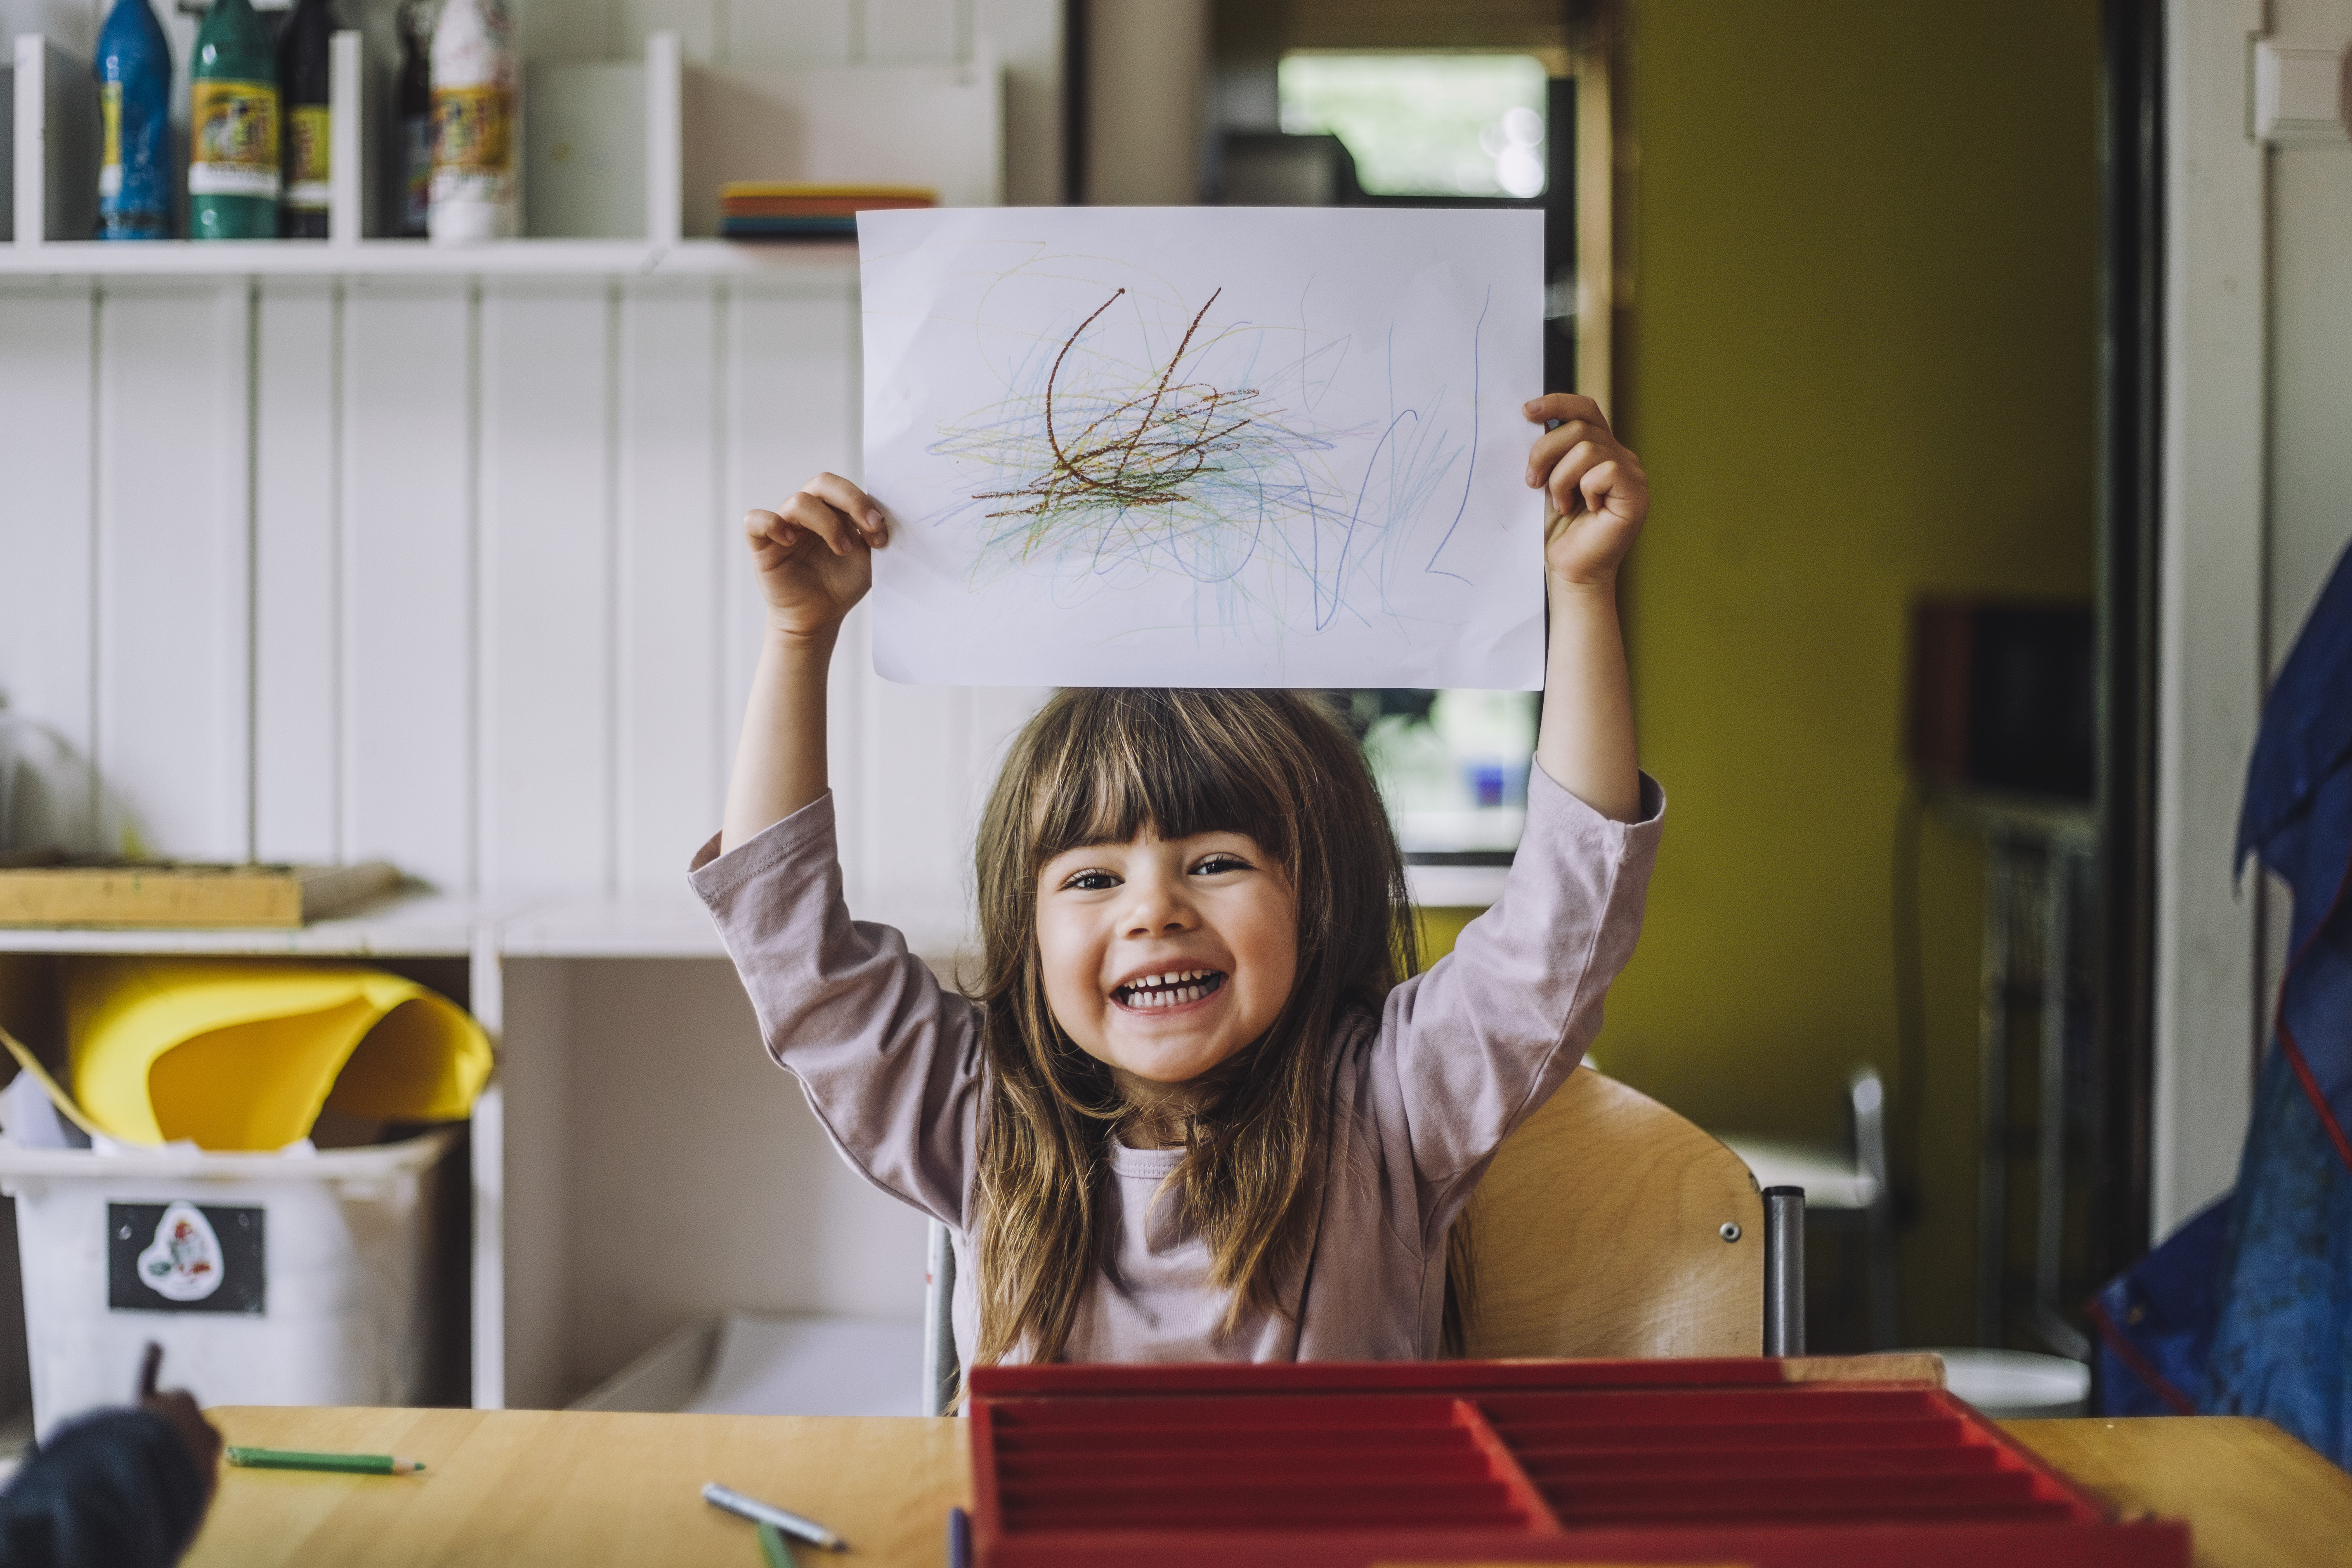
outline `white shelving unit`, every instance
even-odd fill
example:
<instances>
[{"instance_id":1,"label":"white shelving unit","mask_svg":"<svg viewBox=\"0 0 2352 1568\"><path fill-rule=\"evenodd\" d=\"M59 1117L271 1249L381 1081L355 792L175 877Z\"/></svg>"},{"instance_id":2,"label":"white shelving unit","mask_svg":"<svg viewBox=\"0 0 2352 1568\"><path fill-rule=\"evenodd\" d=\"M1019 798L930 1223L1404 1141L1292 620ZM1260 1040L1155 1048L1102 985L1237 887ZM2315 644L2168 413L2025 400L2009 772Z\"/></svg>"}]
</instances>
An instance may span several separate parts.
<instances>
[{"instance_id":1,"label":"white shelving unit","mask_svg":"<svg viewBox=\"0 0 2352 1568\"><path fill-rule=\"evenodd\" d=\"M205 679L223 701L173 709L204 731L257 730L258 772L219 778L260 825L244 851L161 823L161 843L183 855L270 853L278 747L339 727L345 783L311 793L349 841L398 818L413 841L370 847L442 884L494 889L471 899L415 890L297 931L0 931L0 958L103 952L370 959L435 971L491 1032L499 1066L472 1120L471 1397L480 1406L560 1405L689 1318L721 1306L907 1320L919 1314L923 1222L845 1170L793 1083L763 1058L748 1004L667 835L700 831L700 798L740 699L742 583L698 522L814 470L855 460L856 247L852 241L733 244L711 237L710 196L725 178L871 179L934 185L952 204L1003 200L1002 84L992 63L818 67L688 65L674 34L649 35L642 63L530 64L526 92L552 125L567 91L583 114L642 116L643 161L626 192L562 191L545 207L584 232L463 247L373 237L365 68L355 32L335 39L336 153L328 241L95 243L71 197L94 183L89 67L40 36L17 38L12 243L0 244L0 274L32 320L74 333L121 279L107 353L175 356L164 373L258 410L255 450L282 451L280 430L358 465L286 511L273 498L291 469L262 461L220 493L217 538L256 572L257 600L187 599L261 672L258 705L242 706L235 652ZM985 700L874 691L860 675L842 710L872 758L844 757L845 776L900 779L888 808L940 819L903 853L933 865L929 882L887 870L873 828L845 820L845 859L876 866L857 910L895 923L943 971L966 940L953 866L966 745ZM604 542L610 589L572 594L558 615L576 664L623 683L604 706L502 707L492 670L518 671L549 645L541 599L477 600L468 636L464 586L583 526ZM272 640L295 624L341 647L346 676L278 728ZM446 398L453 370L481 388L433 424L433 446L376 471L377 438ZM109 538L142 524L67 493L64 466L26 481L32 502ZM585 157L557 168L544 133L526 146L525 184L595 176ZM550 791L606 825L592 845L548 830ZM354 643L361 625L398 628L397 681L374 685L375 653ZM303 279L415 279L408 291L324 295ZM181 765L146 795L163 816L198 794ZM543 878L649 891L521 893ZM664 691L709 692L687 731ZM648 879L637 834L660 834L662 875ZM459 651L425 658L435 697L415 702L420 648ZM825 127L868 126L862 152ZM184 349L157 338L203 321ZM582 763L617 770L583 791ZM478 731L448 719L485 702ZM339 396L334 424L301 422Z\"/></svg>"},{"instance_id":2,"label":"white shelving unit","mask_svg":"<svg viewBox=\"0 0 2352 1568\"><path fill-rule=\"evenodd\" d=\"M552 1404L581 1392L582 1380L565 1370L570 1343L583 1331L565 1274L578 1272L566 1256L580 1224L574 1163L582 1110L592 1123L641 1111L657 1139L699 1120L702 1091L683 1070L667 1105L579 1107L576 1093L584 1057L611 1057L614 1037L581 1047L580 1037L597 1036L565 992L576 974L610 992L614 960L663 961L651 969L625 963L619 984L658 994L701 994L681 1011L740 995L709 915L682 886L675 894L468 900L410 888L350 915L289 930L146 930L0 929L0 963L13 955L159 954L461 962L469 1007L499 1045L499 1067L472 1117L471 1391L478 1406ZM913 1317L919 1311L919 1219L850 1180L822 1180L837 1162L813 1129L782 1123L770 1136L782 1187L788 1169L819 1176L837 1221L842 1198L865 1210L857 1223L904 1231L909 1266L898 1310L877 1313L869 1287L866 1315ZM757 1099L785 1117L797 1097L742 1032L729 1046L724 1070L767 1091ZM696 1205L726 1229L758 1227L732 1212L734 1194L704 1194ZM592 1173L644 1195L663 1173L657 1167ZM689 1165L711 1151L677 1150ZM644 1205L659 1213L667 1201L656 1195ZM608 1331L632 1344L627 1324ZM911 1409L918 1368L908 1369Z\"/></svg>"},{"instance_id":3,"label":"white shelving unit","mask_svg":"<svg viewBox=\"0 0 2352 1568\"><path fill-rule=\"evenodd\" d=\"M530 68L525 100L548 119L608 135L611 117L637 118L637 153L625 176L642 203L607 188L611 173L572 152L562 135L527 135L523 174L527 211L537 206L568 229L593 232L463 246L378 237L377 120L359 31L342 31L332 41L331 95L334 130L329 239L320 242L99 242L88 239L96 174L96 97L89 65L39 35L19 35L14 45L13 245L0 247L0 276L198 278L383 276L855 277L855 242L731 243L716 238L716 189L728 179L881 180L934 186L947 205L999 205L1004 197L1001 71L987 57L962 65L741 68L687 65L677 33L648 34L643 62L551 63ZM889 125L886 142L856 129Z\"/></svg>"},{"instance_id":4,"label":"white shelving unit","mask_svg":"<svg viewBox=\"0 0 2352 1568\"><path fill-rule=\"evenodd\" d=\"M467 957L484 926L482 906L412 887L372 903L363 912L289 929L207 929L101 930L0 927L0 953L90 954L185 954L224 956L342 956Z\"/></svg>"},{"instance_id":5,"label":"white shelving unit","mask_svg":"<svg viewBox=\"0 0 2352 1568\"><path fill-rule=\"evenodd\" d=\"M327 242L89 242L96 120L87 54L103 7L79 0L13 13L47 35L20 38L0 264L0 467L9 481L0 557L0 678L9 718L39 726L99 781L56 795L41 831L80 848L139 844L191 859L388 859L436 886L295 931L0 931L0 966L87 952L369 958L458 992L494 1033L499 1067L474 1122L473 1397L483 1405L562 1404L690 1321L725 1309L911 1320L920 1311L923 1222L846 1170L790 1079L764 1059L748 1000L680 873L718 806L757 635L736 520L824 468L856 472L860 399L856 247L845 241L733 245L715 237L715 191L725 179L875 180L932 186L955 205L1023 200L1060 191L1061 0L772 0L729 8L551 0L526 7L525 240L463 247L380 237L366 137L388 84L389 0L345 7L373 49L337 40L335 183ZM844 870L854 911L898 925L939 968L961 946L971 819L995 752L1034 694L897 689L872 677L860 614L845 638L833 700ZM191 28L166 16L183 71Z\"/></svg>"},{"instance_id":6,"label":"white shelving unit","mask_svg":"<svg viewBox=\"0 0 2352 1568\"><path fill-rule=\"evenodd\" d=\"M717 277L856 279L856 248L854 241L797 241L782 244L751 244L715 240L634 241L630 240L524 239L461 247L436 247L418 241L370 239L344 245L279 241L163 241L115 243L81 240L0 247L0 276L212 278L228 276L275 277L401 276L420 277Z\"/></svg>"}]
</instances>

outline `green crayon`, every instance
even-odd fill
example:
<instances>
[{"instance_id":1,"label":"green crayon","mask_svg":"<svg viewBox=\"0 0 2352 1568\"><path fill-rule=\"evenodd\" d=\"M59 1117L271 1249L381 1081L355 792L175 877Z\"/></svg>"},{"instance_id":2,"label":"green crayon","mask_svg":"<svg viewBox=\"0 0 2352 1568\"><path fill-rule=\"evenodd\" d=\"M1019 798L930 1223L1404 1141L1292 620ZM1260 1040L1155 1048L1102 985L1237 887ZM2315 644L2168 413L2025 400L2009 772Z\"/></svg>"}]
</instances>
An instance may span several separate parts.
<instances>
[{"instance_id":1,"label":"green crayon","mask_svg":"<svg viewBox=\"0 0 2352 1568\"><path fill-rule=\"evenodd\" d=\"M385 1455L304 1452L231 1446L225 1450L228 1463L236 1467L374 1474L407 1475L425 1469L424 1462Z\"/></svg>"}]
</instances>

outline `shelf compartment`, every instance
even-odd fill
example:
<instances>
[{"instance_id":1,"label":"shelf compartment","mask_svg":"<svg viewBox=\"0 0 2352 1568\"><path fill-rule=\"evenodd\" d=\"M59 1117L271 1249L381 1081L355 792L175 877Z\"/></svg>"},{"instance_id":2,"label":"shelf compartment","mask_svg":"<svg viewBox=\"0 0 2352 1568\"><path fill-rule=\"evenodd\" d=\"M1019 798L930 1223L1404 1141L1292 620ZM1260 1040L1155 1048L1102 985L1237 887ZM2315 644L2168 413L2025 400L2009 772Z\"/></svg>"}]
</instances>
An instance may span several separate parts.
<instances>
[{"instance_id":1,"label":"shelf compartment","mask_svg":"<svg viewBox=\"0 0 2352 1568\"><path fill-rule=\"evenodd\" d=\"M1003 72L989 58L961 65L748 70L686 67L677 33L650 34L643 61L526 64L532 112L525 117L524 205L532 237L465 247L381 238L377 130L384 75L366 59L358 31L335 35L330 68L335 133L328 241L91 241L98 151L96 100L88 66L37 34L16 40L11 175L14 243L0 246L0 276L725 276L855 279L855 241L719 242L717 188L725 180L878 181L933 186L948 205L995 205L1003 200Z\"/></svg>"},{"instance_id":2,"label":"shelf compartment","mask_svg":"<svg viewBox=\"0 0 2352 1568\"><path fill-rule=\"evenodd\" d=\"M523 239L471 246L435 246L424 241L383 239L348 244L278 241L50 242L36 247L0 247L0 275L56 277L418 276L761 277L846 282L857 276L855 241L814 241L759 245L718 241L651 242L630 240Z\"/></svg>"}]
</instances>

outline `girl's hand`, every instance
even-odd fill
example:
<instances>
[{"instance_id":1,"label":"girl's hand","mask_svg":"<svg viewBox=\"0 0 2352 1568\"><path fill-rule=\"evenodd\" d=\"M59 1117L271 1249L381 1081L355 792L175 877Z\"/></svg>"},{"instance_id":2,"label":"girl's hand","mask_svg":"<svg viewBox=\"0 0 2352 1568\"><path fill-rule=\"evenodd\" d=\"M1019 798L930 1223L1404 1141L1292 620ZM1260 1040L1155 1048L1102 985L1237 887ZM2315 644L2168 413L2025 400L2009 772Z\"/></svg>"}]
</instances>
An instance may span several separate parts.
<instances>
[{"instance_id":1,"label":"girl's hand","mask_svg":"<svg viewBox=\"0 0 2352 1568\"><path fill-rule=\"evenodd\" d=\"M1650 504L1646 477L1635 455L1618 442L1595 400L1576 394L1554 394L1528 402L1522 410L1529 422L1558 425L1537 437L1530 453L1526 482L1546 493L1546 567L1549 579L1562 586L1582 587L1612 584L1617 568L1640 531Z\"/></svg>"},{"instance_id":2,"label":"girl's hand","mask_svg":"<svg viewBox=\"0 0 2352 1568\"><path fill-rule=\"evenodd\" d=\"M886 546L888 528L880 508L860 488L835 475L824 472L793 495L779 512L757 509L745 515L744 525L772 629L797 638L829 637L871 585L871 550Z\"/></svg>"}]
</instances>

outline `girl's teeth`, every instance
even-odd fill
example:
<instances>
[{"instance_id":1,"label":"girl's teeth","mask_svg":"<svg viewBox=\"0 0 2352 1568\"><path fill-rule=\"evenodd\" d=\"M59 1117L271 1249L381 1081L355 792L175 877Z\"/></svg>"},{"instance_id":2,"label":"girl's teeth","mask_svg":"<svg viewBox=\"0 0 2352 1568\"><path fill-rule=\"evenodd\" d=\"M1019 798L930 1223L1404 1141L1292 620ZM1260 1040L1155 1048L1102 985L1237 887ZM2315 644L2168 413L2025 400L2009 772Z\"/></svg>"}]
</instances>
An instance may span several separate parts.
<instances>
[{"instance_id":1,"label":"girl's teeth","mask_svg":"<svg viewBox=\"0 0 2352 1568\"><path fill-rule=\"evenodd\" d=\"M1126 1005L1133 1008L1162 1007L1186 1005L1203 998L1211 989L1206 983L1214 973L1203 969L1145 976L1120 987Z\"/></svg>"}]
</instances>

